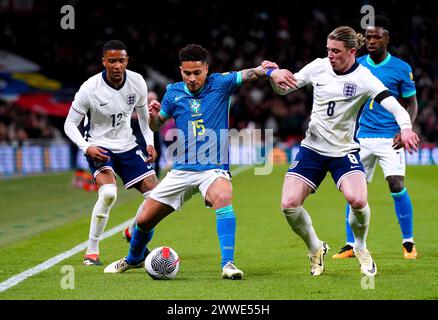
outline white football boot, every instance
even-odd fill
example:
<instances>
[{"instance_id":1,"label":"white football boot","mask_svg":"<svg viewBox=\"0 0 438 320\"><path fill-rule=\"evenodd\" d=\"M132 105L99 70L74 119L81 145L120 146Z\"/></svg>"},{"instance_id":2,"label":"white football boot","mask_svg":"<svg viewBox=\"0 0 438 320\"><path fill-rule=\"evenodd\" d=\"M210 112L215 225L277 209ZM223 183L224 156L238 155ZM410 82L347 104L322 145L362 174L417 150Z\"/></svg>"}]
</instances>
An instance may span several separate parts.
<instances>
[{"instance_id":1,"label":"white football boot","mask_svg":"<svg viewBox=\"0 0 438 320\"><path fill-rule=\"evenodd\" d=\"M233 263L234 262L230 261L223 267L222 272L222 278L227 279L235 280L239 280L243 278L244 274L243 271L239 270Z\"/></svg>"},{"instance_id":2,"label":"white football boot","mask_svg":"<svg viewBox=\"0 0 438 320\"><path fill-rule=\"evenodd\" d=\"M144 267L144 261L141 261L139 264L135 265L131 265L127 263L126 258L122 258L122 259L116 261L110 264L104 269L104 273L122 273L130 269L136 268L140 268Z\"/></svg>"},{"instance_id":3,"label":"white football boot","mask_svg":"<svg viewBox=\"0 0 438 320\"><path fill-rule=\"evenodd\" d=\"M359 251L354 250L355 255L357 258L359 262L361 271L365 276L372 277L376 275L377 271L377 267L372 258L370 253L367 248L363 250Z\"/></svg>"},{"instance_id":4,"label":"white football boot","mask_svg":"<svg viewBox=\"0 0 438 320\"><path fill-rule=\"evenodd\" d=\"M322 246L318 249L318 251L314 254L309 253L309 257L311 262L311 270L310 272L312 276L318 276L322 274L324 270L324 256L326 255L330 248L327 244L323 242Z\"/></svg>"}]
</instances>

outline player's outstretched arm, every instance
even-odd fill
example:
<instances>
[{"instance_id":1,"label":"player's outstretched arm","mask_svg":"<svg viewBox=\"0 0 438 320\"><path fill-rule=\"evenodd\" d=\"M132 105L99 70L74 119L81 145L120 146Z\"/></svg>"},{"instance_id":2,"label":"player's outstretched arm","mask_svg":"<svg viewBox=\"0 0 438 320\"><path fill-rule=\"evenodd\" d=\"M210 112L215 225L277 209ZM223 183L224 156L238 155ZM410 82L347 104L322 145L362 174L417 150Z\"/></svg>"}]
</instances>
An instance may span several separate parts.
<instances>
[{"instance_id":1,"label":"player's outstretched arm","mask_svg":"<svg viewBox=\"0 0 438 320\"><path fill-rule=\"evenodd\" d=\"M276 93L281 95L285 95L297 89L298 87L298 83L293 73L286 69L280 69L277 63L267 60L265 60L261 63L261 67L265 69L270 77L271 78L270 82L273 89Z\"/></svg>"},{"instance_id":2,"label":"player's outstretched arm","mask_svg":"<svg viewBox=\"0 0 438 320\"><path fill-rule=\"evenodd\" d=\"M159 113L161 109L161 104L157 100L153 100L149 103L148 107L149 115L149 126L152 131L156 132L160 130L161 126L165 123L167 119L161 116Z\"/></svg>"},{"instance_id":3,"label":"player's outstretched arm","mask_svg":"<svg viewBox=\"0 0 438 320\"><path fill-rule=\"evenodd\" d=\"M269 77L278 87L283 88L296 88L297 83L295 78L293 74L289 71L285 69L269 68L264 68L261 64L261 66L254 68L241 70L242 80L243 82L250 81L266 77Z\"/></svg>"}]
</instances>

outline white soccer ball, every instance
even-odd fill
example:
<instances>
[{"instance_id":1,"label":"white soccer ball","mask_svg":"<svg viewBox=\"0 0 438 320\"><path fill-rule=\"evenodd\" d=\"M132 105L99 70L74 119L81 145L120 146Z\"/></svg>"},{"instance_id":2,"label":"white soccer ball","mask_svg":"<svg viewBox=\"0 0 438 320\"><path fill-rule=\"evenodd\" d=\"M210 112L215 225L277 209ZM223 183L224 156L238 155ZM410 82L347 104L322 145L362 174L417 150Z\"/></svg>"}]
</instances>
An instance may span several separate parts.
<instances>
[{"instance_id":1,"label":"white soccer ball","mask_svg":"<svg viewBox=\"0 0 438 320\"><path fill-rule=\"evenodd\" d=\"M178 254L170 247L162 246L154 249L149 253L145 260L145 267L146 271L152 278L156 280L163 279L171 279L175 278L179 270L180 262Z\"/></svg>"}]
</instances>

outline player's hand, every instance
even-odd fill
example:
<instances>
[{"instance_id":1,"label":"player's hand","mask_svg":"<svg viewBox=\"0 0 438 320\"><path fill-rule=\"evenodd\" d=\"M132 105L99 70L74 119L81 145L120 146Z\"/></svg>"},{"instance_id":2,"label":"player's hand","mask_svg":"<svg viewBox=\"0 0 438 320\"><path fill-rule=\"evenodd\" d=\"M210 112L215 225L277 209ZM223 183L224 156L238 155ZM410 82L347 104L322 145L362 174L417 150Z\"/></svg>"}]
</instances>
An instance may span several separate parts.
<instances>
[{"instance_id":1,"label":"player's hand","mask_svg":"<svg viewBox=\"0 0 438 320\"><path fill-rule=\"evenodd\" d=\"M91 146L87 148L86 153L92 160L102 162L106 162L110 160L110 157L107 155L108 151L100 147L96 146Z\"/></svg>"},{"instance_id":2,"label":"player's hand","mask_svg":"<svg viewBox=\"0 0 438 320\"><path fill-rule=\"evenodd\" d=\"M400 140L401 138L401 143L406 150L412 155L413 151L417 152L418 150L419 140L420 142L418 135L410 129L405 129L401 130L401 134Z\"/></svg>"},{"instance_id":3,"label":"player's hand","mask_svg":"<svg viewBox=\"0 0 438 320\"><path fill-rule=\"evenodd\" d=\"M393 144L392 145L393 149L397 150L403 147L402 143L401 142L401 135L402 134L398 133L394 136L393 140Z\"/></svg>"},{"instance_id":4,"label":"player's hand","mask_svg":"<svg viewBox=\"0 0 438 320\"><path fill-rule=\"evenodd\" d=\"M148 144L146 149L148 154L150 155L145 162L148 163L154 163L157 157L157 153L154 147L155 146L149 145Z\"/></svg>"},{"instance_id":5,"label":"player's hand","mask_svg":"<svg viewBox=\"0 0 438 320\"><path fill-rule=\"evenodd\" d=\"M161 104L157 100L153 100L149 103L148 107L149 115L151 118L155 118L159 115L158 114L161 109Z\"/></svg>"},{"instance_id":6,"label":"player's hand","mask_svg":"<svg viewBox=\"0 0 438 320\"><path fill-rule=\"evenodd\" d=\"M297 81L293 73L286 69L277 69L273 71L272 71L270 76L273 82L281 89L286 91L290 89L296 89L297 87Z\"/></svg>"},{"instance_id":7,"label":"player's hand","mask_svg":"<svg viewBox=\"0 0 438 320\"><path fill-rule=\"evenodd\" d=\"M269 69L271 68L278 69L279 67L277 63L269 61L270 60L265 60L261 63L261 67L265 69Z\"/></svg>"}]
</instances>

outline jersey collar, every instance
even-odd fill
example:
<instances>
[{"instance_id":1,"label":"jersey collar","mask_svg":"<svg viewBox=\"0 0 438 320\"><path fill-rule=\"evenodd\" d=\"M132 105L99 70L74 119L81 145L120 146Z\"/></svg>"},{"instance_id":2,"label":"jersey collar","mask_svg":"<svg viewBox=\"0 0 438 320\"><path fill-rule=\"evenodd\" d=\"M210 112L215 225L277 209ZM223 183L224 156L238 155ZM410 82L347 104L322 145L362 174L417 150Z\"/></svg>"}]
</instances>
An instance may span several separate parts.
<instances>
[{"instance_id":1,"label":"jersey collar","mask_svg":"<svg viewBox=\"0 0 438 320\"><path fill-rule=\"evenodd\" d=\"M356 59L354 63L347 71L343 72L340 72L333 70L334 71L336 75L346 75L350 73L351 73L356 70L359 65L358 61Z\"/></svg>"},{"instance_id":2,"label":"jersey collar","mask_svg":"<svg viewBox=\"0 0 438 320\"><path fill-rule=\"evenodd\" d=\"M188 94L192 96L198 95L199 94L204 90L206 83L206 81L203 86L197 91L194 93L191 92L188 88L186 84L184 82L184 91Z\"/></svg>"},{"instance_id":3,"label":"jersey collar","mask_svg":"<svg viewBox=\"0 0 438 320\"><path fill-rule=\"evenodd\" d=\"M115 90L120 90L125 85L127 77L127 74L125 70L124 74L124 78L122 83L120 87L119 88L115 88L107 79L106 75L106 71L105 69L102 73L102 75L103 79L108 86Z\"/></svg>"},{"instance_id":4,"label":"jersey collar","mask_svg":"<svg viewBox=\"0 0 438 320\"><path fill-rule=\"evenodd\" d=\"M388 51L387 54L387 55L383 61L377 64L375 64L373 60L371 58L369 54L366 57L367 63L371 66L375 68L381 67L387 64L391 59L391 55Z\"/></svg>"}]
</instances>

